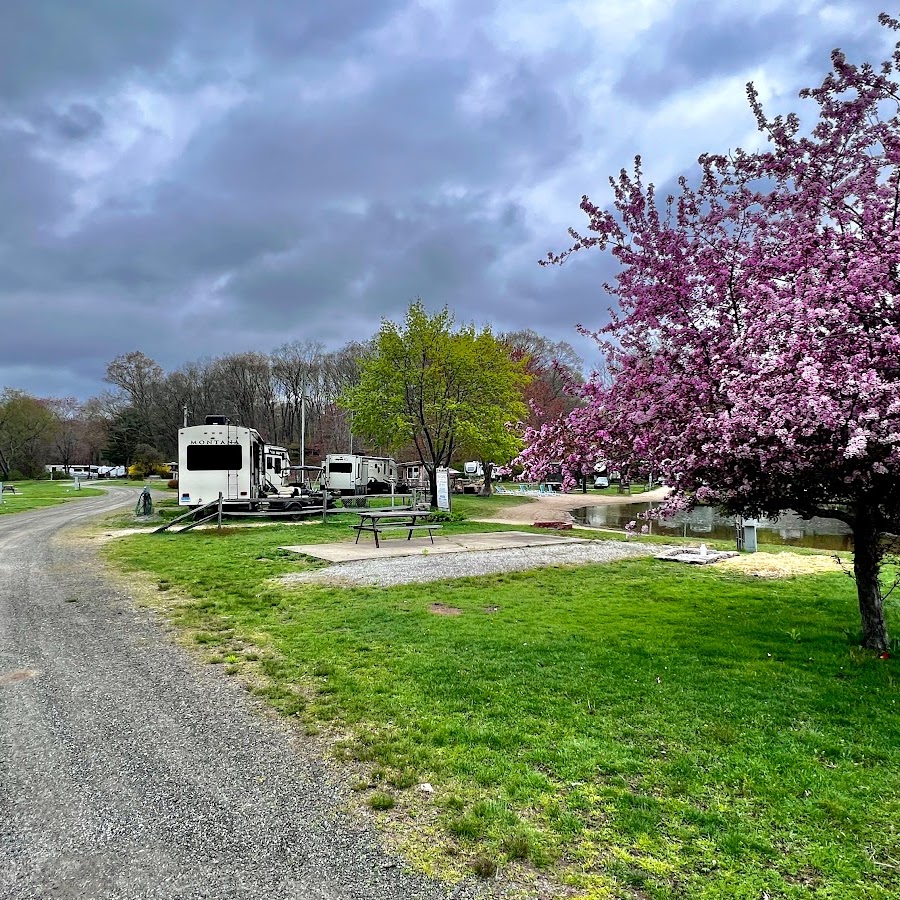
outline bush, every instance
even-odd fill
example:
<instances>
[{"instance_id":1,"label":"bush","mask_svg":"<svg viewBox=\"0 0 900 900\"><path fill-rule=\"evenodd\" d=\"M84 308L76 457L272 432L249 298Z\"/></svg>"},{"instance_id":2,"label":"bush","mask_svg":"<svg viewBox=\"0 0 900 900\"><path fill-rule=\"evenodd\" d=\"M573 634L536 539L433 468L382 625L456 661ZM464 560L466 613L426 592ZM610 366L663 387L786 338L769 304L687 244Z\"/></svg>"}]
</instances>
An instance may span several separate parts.
<instances>
[{"instance_id":1,"label":"bush","mask_svg":"<svg viewBox=\"0 0 900 900\"><path fill-rule=\"evenodd\" d=\"M457 522L464 521L465 517L461 513L444 510L435 510L427 517L426 521L435 523L452 522Z\"/></svg>"},{"instance_id":2,"label":"bush","mask_svg":"<svg viewBox=\"0 0 900 900\"><path fill-rule=\"evenodd\" d=\"M167 482L167 487L170 489L177 490L179 485L178 479L172 479Z\"/></svg>"},{"instance_id":3,"label":"bush","mask_svg":"<svg viewBox=\"0 0 900 900\"><path fill-rule=\"evenodd\" d=\"M154 464L138 461L127 468L128 475L131 479L140 480L152 475L168 478L171 474L170 468L163 464Z\"/></svg>"}]
</instances>

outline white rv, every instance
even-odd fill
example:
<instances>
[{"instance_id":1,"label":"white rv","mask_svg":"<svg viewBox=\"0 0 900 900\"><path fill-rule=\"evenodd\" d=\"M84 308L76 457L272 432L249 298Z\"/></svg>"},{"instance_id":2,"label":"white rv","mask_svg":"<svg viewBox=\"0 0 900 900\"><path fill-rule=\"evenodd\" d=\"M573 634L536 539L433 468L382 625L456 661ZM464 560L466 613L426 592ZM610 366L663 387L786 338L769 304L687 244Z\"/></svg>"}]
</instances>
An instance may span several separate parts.
<instances>
[{"instance_id":1,"label":"white rv","mask_svg":"<svg viewBox=\"0 0 900 900\"><path fill-rule=\"evenodd\" d=\"M50 464L45 466L45 470L50 473L54 477L61 475L65 477L77 477L82 480L93 479L100 477L100 467L96 465L70 465L67 467L60 464Z\"/></svg>"},{"instance_id":2,"label":"white rv","mask_svg":"<svg viewBox=\"0 0 900 900\"><path fill-rule=\"evenodd\" d=\"M233 425L224 416L206 416L206 424L181 428L178 435L179 506L196 506L216 500L221 491L225 503L252 504L264 494L265 470L265 445L257 430Z\"/></svg>"},{"instance_id":3,"label":"white rv","mask_svg":"<svg viewBox=\"0 0 900 900\"><path fill-rule=\"evenodd\" d=\"M288 450L283 447L266 444L264 448L265 485L268 490L280 491L290 485L290 476L291 464Z\"/></svg>"},{"instance_id":4,"label":"white rv","mask_svg":"<svg viewBox=\"0 0 900 900\"><path fill-rule=\"evenodd\" d=\"M396 484L397 478L396 464L393 458L372 457L346 454L328 454L323 465L323 476L329 490L346 495L373 493L388 493L392 482Z\"/></svg>"}]
</instances>

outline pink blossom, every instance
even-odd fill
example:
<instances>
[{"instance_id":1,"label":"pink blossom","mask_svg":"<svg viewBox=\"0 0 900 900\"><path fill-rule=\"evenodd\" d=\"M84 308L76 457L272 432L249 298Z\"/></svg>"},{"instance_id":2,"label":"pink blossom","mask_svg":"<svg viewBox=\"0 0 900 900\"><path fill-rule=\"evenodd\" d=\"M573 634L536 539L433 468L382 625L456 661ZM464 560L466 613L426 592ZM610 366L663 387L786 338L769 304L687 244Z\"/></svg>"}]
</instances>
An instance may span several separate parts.
<instances>
[{"instance_id":1,"label":"pink blossom","mask_svg":"<svg viewBox=\"0 0 900 900\"><path fill-rule=\"evenodd\" d=\"M881 648L887 642L878 583L882 532L900 533L900 153L900 43L896 53L881 66L853 65L837 50L822 85L800 93L818 110L814 128L804 130L796 114L767 118L752 84L747 88L750 105L767 142L763 150L701 155L695 177L680 179L677 195L662 200L644 179L640 160L610 180L611 206L581 198L588 225L585 235L571 229L573 247L542 262L559 263L585 248L609 251L620 265L614 281L604 287L618 302L609 324L592 333L605 357L605 374L592 377L582 390L582 404L567 416L526 433L526 447L519 460L529 478L541 478L550 461L563 460L564 483L571 484L600 457L626 472L657 472L674 488L668 508L687 508L701 501L754 517L772 517L788 506L805 515L830 515L847 521L855 531L856 572L866 645ZM882 25L900 31L899 22L882 14Z\"/></svg>"}]
</instances>

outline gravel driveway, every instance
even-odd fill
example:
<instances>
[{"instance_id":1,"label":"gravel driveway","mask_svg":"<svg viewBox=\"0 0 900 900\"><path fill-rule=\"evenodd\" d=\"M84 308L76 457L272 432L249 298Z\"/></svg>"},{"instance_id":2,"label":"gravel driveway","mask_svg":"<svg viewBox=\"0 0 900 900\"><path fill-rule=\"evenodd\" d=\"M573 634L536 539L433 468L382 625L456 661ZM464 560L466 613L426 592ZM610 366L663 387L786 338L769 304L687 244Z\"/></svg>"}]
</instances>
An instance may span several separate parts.
<instances>
[{"instance_id":1,"label":"gravel driveway","mask_svg":"<svg viewBox=\"0 0 900 900\"><path fill-rule=\"evenodd\" d=\"M168 641L156 619L98 576L91 546L66 540L64 526L135 502L136 491L114 486L107 495L42 511L0 517L0 896L6 900L48 898L305 898L404 898L475 897L476 885L467 884L456 890L404 873L401 861L384 853L368 829L341 813L342 795L312 751L277 722L255 711L238 685L197 664L186 652Z\"/></svg>"}]
</instances>

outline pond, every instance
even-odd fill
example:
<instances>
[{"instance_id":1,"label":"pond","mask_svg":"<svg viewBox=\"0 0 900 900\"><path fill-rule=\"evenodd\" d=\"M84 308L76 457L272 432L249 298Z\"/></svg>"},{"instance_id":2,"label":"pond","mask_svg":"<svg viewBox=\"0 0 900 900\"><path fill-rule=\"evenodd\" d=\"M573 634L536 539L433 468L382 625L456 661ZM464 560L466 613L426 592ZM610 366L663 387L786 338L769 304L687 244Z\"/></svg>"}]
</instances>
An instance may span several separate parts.
<instances>
[{"instance_id":1,"label":"pond","mask_svg":"<svg viewBox=\"0 0 900 900\"><path fill-rule=\"evenodd\" d=\"M735 539L734 516L721 514L711 507L700 507L690 512L678 513L671 518L647 521L640 519L640 514L661 504L647 502L583 507L571 511L578 524L623 530L628 521L636 521L639 529L644 523L648 525L652 534L723 540L730 541ZM848 526L839 520L818 518L804 519L788 509L775 520L765 520L758 528L758 542L832 550L852 550L852 541Z\"/></svg>"}]
</instances>

